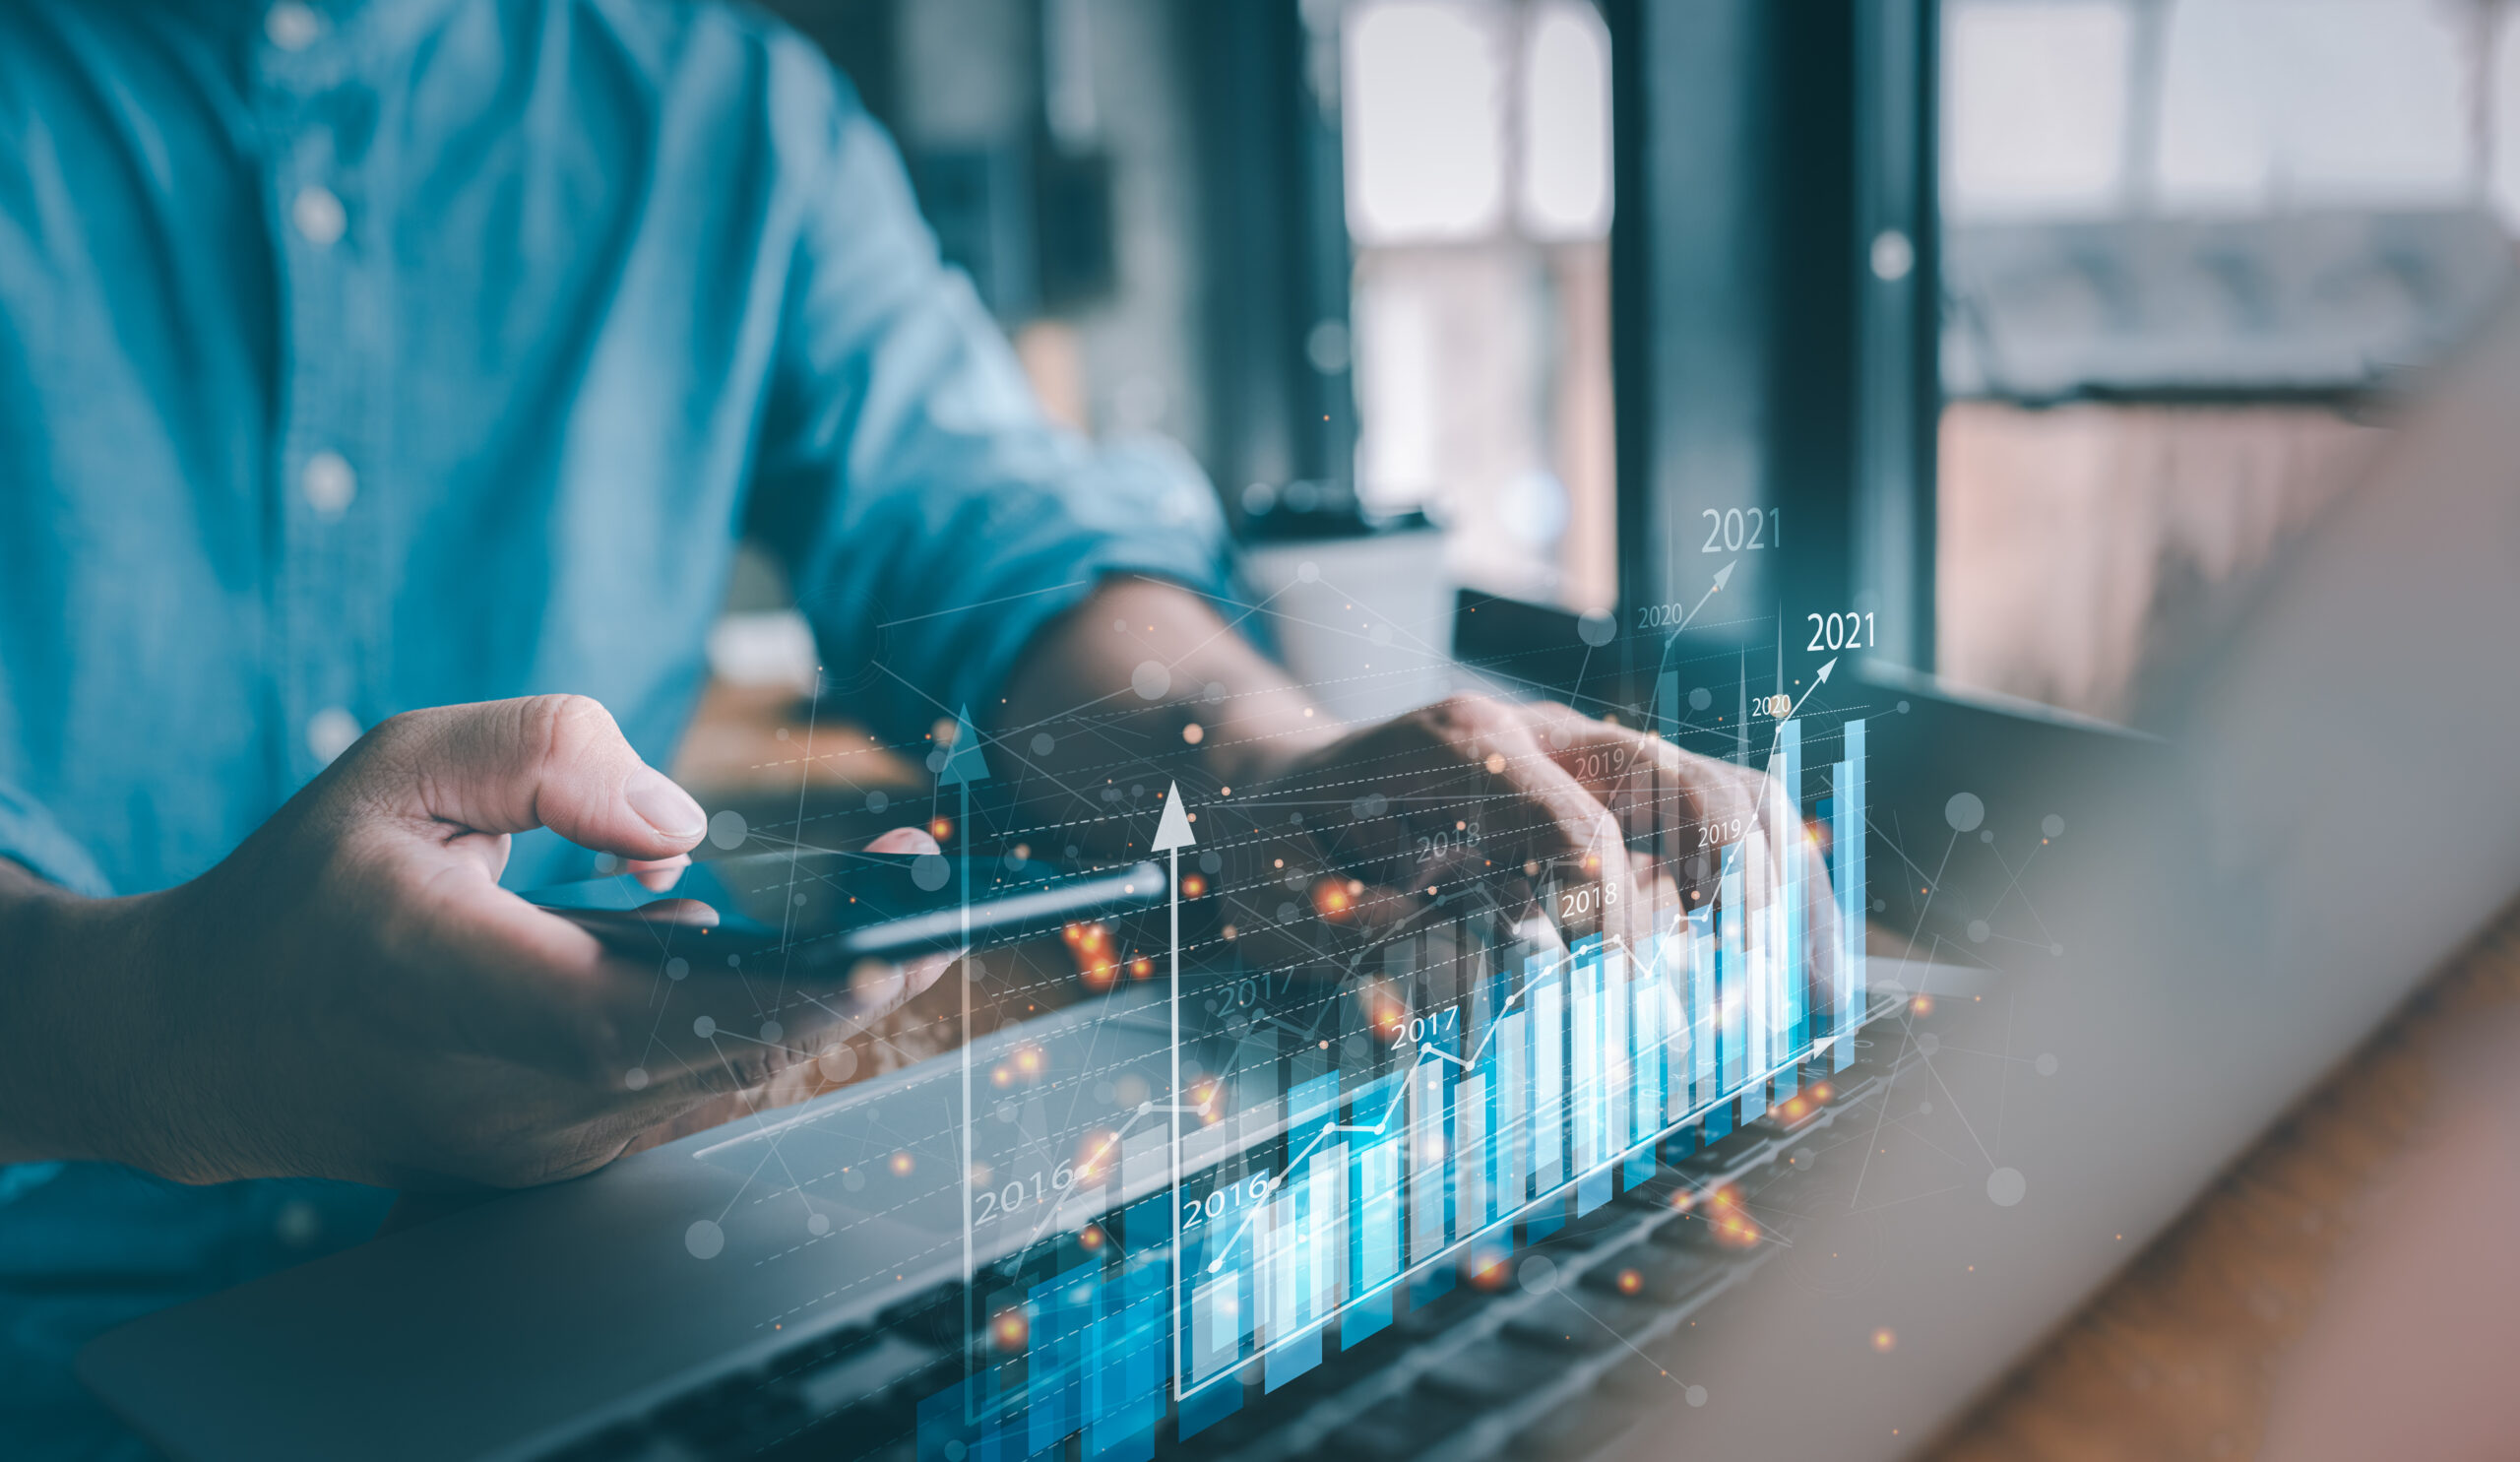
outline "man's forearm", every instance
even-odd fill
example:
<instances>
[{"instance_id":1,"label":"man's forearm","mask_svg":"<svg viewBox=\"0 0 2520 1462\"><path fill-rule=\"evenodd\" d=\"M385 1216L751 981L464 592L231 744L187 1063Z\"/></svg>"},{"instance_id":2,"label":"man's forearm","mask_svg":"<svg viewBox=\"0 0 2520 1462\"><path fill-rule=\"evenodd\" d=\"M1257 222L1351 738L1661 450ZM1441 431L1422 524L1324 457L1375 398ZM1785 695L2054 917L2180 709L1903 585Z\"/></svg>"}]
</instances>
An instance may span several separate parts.
<instances>
[{"instance_id":1,"label":"man's forearm","mask_svg":"<svg viewBox=\"0 0 2520 1462\"><path fill-rule=\"evenodd\" d=\"M1270 774L1336 739L1341 731L1303 690L1200 597L1176 586L1148 580L1114 579L1042 634L1011 685L999 726L1032 770L1079 797L1135 772L1193 769L1225 786Z\"/></svg>"},{"instance_id":2,"label":"man's forearm","mask_svg":"<svg viewBox=\"0 0 2520 1462\"><path fill-rule=\"evenodd\" d=\"M107 902L81 898L44 881L15 861L0 858L0 1163L112 1157L94 1139L105 1124L100 1109L118 1094L84 1089L104 1063L79 1053L96 1049L95 1032L136 1032L150 1013L128 1010L118 976L124 963L116 921L101 916Z\"/></svg>"}]
</instances>

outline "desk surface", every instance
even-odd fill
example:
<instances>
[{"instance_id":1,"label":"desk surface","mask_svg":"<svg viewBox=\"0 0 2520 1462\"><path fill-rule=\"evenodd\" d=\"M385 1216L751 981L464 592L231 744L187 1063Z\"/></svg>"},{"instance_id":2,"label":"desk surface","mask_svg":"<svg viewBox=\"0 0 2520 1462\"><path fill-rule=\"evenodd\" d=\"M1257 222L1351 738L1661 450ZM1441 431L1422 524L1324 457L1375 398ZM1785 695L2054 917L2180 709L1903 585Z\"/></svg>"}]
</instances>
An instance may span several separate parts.
<instances>
[{"instance_id":1,"label":"desk surface","mask_svg":"<svg viewBox=\"0 0 2520 1462\"><path fill-rule=\"evenodd\" d=\"M1920 1455L1943 1462L2127 1462L2257 1455L2279 1380L2295 1345L2319 1317L2333 1279L2384 1217L2415 1195L2392 1187L2400 1157L2450 1119L2444 1081L2476 1030L2520 1010L2520 910L2507 912L2243 1156L2097 1298L1996 1385L1960 1424ZM2439 1266L2456 1272L2469 1256L2444 1253Z\"/></svg>"}]
</instances>

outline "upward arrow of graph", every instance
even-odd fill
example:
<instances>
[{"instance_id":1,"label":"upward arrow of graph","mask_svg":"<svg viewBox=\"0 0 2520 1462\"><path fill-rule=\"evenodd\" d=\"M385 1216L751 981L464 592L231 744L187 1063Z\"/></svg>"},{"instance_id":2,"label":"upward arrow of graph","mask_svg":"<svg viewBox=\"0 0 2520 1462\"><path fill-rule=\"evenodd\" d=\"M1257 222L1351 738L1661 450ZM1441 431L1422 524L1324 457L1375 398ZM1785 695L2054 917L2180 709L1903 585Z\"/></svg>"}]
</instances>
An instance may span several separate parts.
<instances>
[{"instance_id":1,"label":"upward arrow of graph","mask_svg":"<svg viewBox=\"0 0 2520 1462\"><path fill-rule=\"evenodd\" d=\"M1711 599L1725 590L1738 563L1737 558L1729 562L1717 572L1709 589L1689 610L1677 624L1671 626L1665 643L1662 665L1668 669L1681 631L1685 630Z\"/></svg>"},{"instance_id":2,"label":"upward arrow of graph","mask_svg":"<svg viewBox=\"0 0 2520 1462\"><path fill-rule=\"evenodd\" d=\"M1197 842L1175 780L1166 789L1159 827L1150 848L1168 855L1169 959L1170 1094L1169 1101L1169 1163L1172 1188L1177 1199L1181 1181L1181 1114L1183 1108L1180 1073L1180 941L1179 919L1180 890L1179 852ZM1181 1205L1171 1201L1173 1235L1170 1255L1173 1295L1181 1293Z\"/></svg>"},{"instance_id":3,"label":"upward arrow of graph","mask_svg":"<svg viewBox=\"0 0 2520 1462\"><path fill-rule=\"evenodd\" d=\"M958 832L961 852L962 1019L961 1106L963 1136L961 1159L962 1176L966 1341L967 1357L978 1355L979 1328L973 1297L976 1293L976 1259L973 1217L975 1149L972 1138L973 1087L973 984L970 958L971 932L971 787L991 775L967 704L958 710L951 743L941 749L941 760L930 760L939 788L955 786L959 793Z\"/></svg>"},{"instance_id":4,"label":"upward arrow of graph","mask_svg":"<svg viewBox=\"0 0 2520 1462\"><path fill-rule=\"evenodd\" d=\"M959 709L952 740L937 771L937 785L968 787L972 784L990 780L991 772L980 744L980 737L973 726L967 705Z\"/></svg>"},{"instance_id":5,"label":"upward arrow of graph","mask_svg":"<svg viewBox=\"0 0 2520 1462\"><path fill-rule=\"evenodd\" d=\"M1727 563L1715 576L1711 586L1677 625L1672 626L1671 634L1675 635L1686 628L1696 615L1714 596L1724 591L1739 561L1735 559Z\"/></svg>"},{"instance_id":6,"label":"upward arrow of graph","mask_svg":"<svg viewBox=\"0 0 2520 1462\"><path fill-rule=\"evenodd\" d=\"M1786 716L1779 718L1780 724L1795 715L1815 691L1827 682L1834 667L1838 662L1838 657L1833 657L1818 668L1813 685L1806 690L1801 697L1794 702L1789 709Z\"/></svg>"},{"instance_id":7,"label":"upward arrow of graph","mask_svg":"<svg viewBox=\"0 0 2520 1462\"><path fill-rule=\"evenodd\" d=\"M1715 577L1710 589L1692 609L1689 617L1693 618L1695 613L1715 594L1724 590L1739 561L1735 559L1726 564Z\"/></svg>"}]
</instances>

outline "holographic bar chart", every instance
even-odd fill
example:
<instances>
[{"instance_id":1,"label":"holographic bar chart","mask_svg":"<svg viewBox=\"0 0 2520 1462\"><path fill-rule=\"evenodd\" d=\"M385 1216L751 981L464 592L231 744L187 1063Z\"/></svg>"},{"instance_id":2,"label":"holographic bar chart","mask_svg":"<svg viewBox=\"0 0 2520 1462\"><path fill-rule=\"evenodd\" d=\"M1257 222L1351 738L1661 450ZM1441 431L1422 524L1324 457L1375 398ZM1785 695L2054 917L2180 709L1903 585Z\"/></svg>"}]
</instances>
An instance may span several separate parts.
<instances>
[{"instance_id":1,"label":"holographic bar chart","mask_svg":"<svg viewBox=\"0 0 2520 1462\"><path fill-rule=\"evenodd\" d=\"M1085 1459L1131 1462L1149 1455L1168 1385L1184 1438L1241 1407L1246 1383L1272 1391L1391 1322L1403 1287L1421 1298L1451 1284L1469 1244L1484 1263L1652 1176L1663 1141L1685 1130L1708 1142L1797 1095L1803 1061L1849 1064L1863 1012L1863 722L1847 721L1807 820L1804 726L1785 720L1768 754L1757 813L1714 858L1710 898L1665 885L1632 941L1587 933L1566 944L1486 908L1399 933L1342 997L1340 1039L1252 1022L1166 1188L1101 1223L1077 1259L993 1311L997 1359L919 1410L920 1462L1019 1462L1080 1434ZM1151 1126L1122 1140L1122 1188L1143 1192L1145 1176L1172 1159ZM1173 1221L1179 1220L1179 1290L1171 1290Z\"/></svg>"}]
</instances>

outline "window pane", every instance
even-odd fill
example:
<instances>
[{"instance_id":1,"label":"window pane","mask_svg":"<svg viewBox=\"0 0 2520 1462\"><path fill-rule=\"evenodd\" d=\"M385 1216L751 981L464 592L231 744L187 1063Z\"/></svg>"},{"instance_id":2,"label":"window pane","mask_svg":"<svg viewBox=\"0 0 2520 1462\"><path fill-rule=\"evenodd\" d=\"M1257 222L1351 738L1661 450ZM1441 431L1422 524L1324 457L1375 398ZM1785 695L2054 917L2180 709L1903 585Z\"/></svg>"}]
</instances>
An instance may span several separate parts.
<instances>
[{"instance_id":1,"label":"window pane","mask_svg":"<svg viewBox=\"0 0 2520 1462\"><path fill-rule=\"evenodd\" d=\"M1938 438L1937 669L1956 681L2112 717L2138 714L2159 666L2240 603L2292 535L2357 482L2389 436L2387 406L2419 369L2453 352L2514 284L2506 199L2520 199L2520 168L2489 144L2520 136L2497 83L2520 80L2520 53L2490 6L2417 0L2093 0L2050 3L1949 0L1945 44L1943 415Z\"/></svg>"},{"instance_id":2,"label":"window pane","mask_svg":"<svg viewBox=\"0 0 2520 1462\"><path fill-rule=\"evenodd\" d=\"M1610 220L1608 41L1599 14L1584 0L1559 0L1537 9L1525 63L1523 101L1522 205L1525 226L1537 235L1563 238L1606 237Z\"/></svg>"},{"instance_id":3,"label":"window pane","mask_svg":"<svg viewBox=\"0 0 2520 1462\"><path fill-rule=\"evenodd\" d=\"M1497 225L1504 195L1504 13L1496 5L1426 0L1380 0L1351 10L1344 29L1346 59L1343 100L1349 223L1361 243L1443 240L1482 234Z\"/></svg>"},{"instance_id":4,"label":"window pane","mask_svg":"<svg viewBox=\"0 0 2520 1462\"><path fill-rule=\"evenodd\" d=\"M2443 203L2468 192L2467 82L2453 8L2426 0L2187 0L2171 11L2163 89L2159 172L2164 206L2184 211L2265 211L2301 203Z\"/></svg>"},{"instance_id":5,"label":"window pane","mask_svg":"<svg viewBox=\"0 0 2520 1462\"><path fill-rule=\"evenodd\" d=\"M1949 7L1945 47L1943 202L1948 217L2097 212L2115 203L2121 184L2129 27L2120 6L2096 0L2062 0L2058 3L1958 3Z\"/></svg>"}]
</instances>

